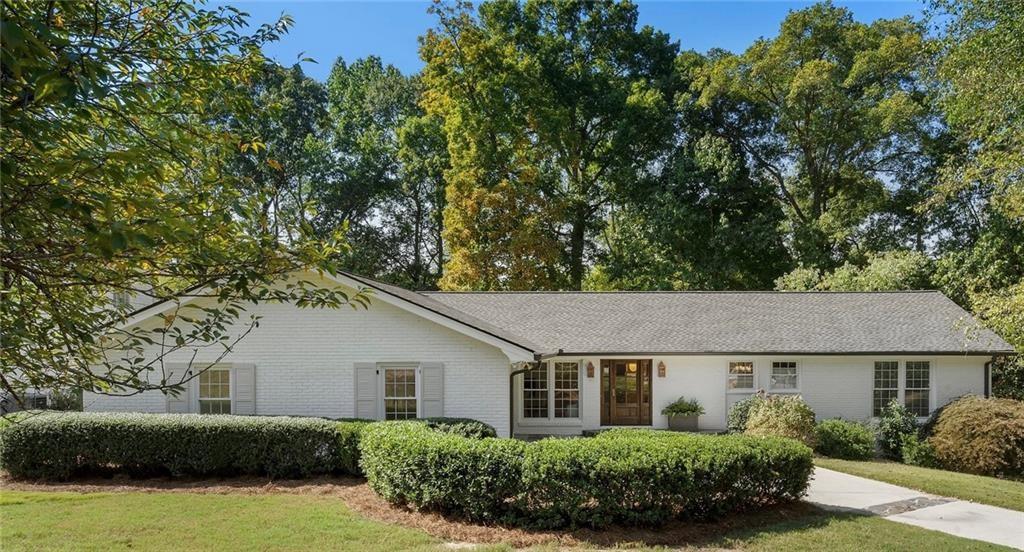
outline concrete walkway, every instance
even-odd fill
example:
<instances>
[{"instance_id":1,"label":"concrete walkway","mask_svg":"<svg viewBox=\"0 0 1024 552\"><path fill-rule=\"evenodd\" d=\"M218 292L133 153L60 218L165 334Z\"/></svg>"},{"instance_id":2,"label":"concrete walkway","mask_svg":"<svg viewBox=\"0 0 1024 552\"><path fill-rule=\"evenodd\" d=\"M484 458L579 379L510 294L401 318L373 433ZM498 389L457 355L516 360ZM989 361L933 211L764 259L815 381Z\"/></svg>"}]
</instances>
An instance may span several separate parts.
<instances>
[{"instance_id":1,"label":"concrete walkway","mask_svg":"<svg viewBox=\"0 0 1024 552\"><path fill-rule=\"evenodd\" d=\"M963 537L1002 545L1024 550L1024 513L976 503L932 495L886 483L816 467L807 496L805 500L827 509L875 514L890 520Z\"/></svg>"}]
</instances>

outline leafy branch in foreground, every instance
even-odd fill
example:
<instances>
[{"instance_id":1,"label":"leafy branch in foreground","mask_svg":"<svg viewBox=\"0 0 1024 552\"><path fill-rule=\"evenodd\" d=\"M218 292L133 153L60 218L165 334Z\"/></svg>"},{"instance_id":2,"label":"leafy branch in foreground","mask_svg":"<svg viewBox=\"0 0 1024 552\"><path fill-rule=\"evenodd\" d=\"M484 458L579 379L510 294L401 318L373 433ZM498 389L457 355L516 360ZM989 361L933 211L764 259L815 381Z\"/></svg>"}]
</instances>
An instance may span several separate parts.
<instances>
[{"instance_id":1,"label":"leafy branch in foreground","mask_svg":"<svg viewBox=\"0 0 1024 552\"><path fill-rule=\"evenodd\" d=\"M127 393L174 384L149 375L171 351L219 346L224 352L259 323L257 317L241 321L246 307L264 301L283 301L305 306L365 305L366 297L304 284L277 285L284 276L302 269L331 270L329 259L348 249L341 239L317 239L302 216L270 218L262 207L269 192L226 169L232 157L265 148L262 138L231 133L232 121L249 117L254 110L243 88L267 65L260 48L286 31L292 22L286 17L242 35L247 15L229 6L210 9L170 0L140 3L112 0L88 3L3 1L0 40L0 123L2 244L0 248L0 322L3 328L0 380L1 390L17 398L30 388L76 387L101 392ZM177 300L199 290L210 298L199 308L179 309L165 328L123 329L136 305L112 302L113 294L124 293L143 298L143 302ZM160 344L158 358L146 358L146 347Z\"/></svg>"}]
</instances>

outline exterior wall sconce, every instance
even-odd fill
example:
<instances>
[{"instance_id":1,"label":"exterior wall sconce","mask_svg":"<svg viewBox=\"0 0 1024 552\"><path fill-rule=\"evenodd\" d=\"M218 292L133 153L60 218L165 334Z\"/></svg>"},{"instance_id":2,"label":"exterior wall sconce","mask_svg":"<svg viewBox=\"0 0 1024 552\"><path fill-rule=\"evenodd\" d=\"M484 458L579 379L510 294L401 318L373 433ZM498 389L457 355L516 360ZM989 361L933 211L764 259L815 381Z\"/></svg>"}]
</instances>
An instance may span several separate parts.
<instances>
[{"instance_id":1,"label":"exterior wall sconce","mask_svg":"<svg viewBox=\"0 0 1024 552\"><path fill-rule=\"evenodd\" d=\"M657 371L658 377L663 378L666 376L666 366L664 362L660 360L657 366Z\"/></svg>"},{"instance_id":2,"label":"exterior wall sconce","mask_svg":"<svg viewBox=\"0 0 1024 552\"><path fill-rule=\"evenodd\" d=\"M593 364L593 363L588 361L586 367L586 374L588 378L593 378L594 376L595 368Z\"/></svg>"}]
</instances>

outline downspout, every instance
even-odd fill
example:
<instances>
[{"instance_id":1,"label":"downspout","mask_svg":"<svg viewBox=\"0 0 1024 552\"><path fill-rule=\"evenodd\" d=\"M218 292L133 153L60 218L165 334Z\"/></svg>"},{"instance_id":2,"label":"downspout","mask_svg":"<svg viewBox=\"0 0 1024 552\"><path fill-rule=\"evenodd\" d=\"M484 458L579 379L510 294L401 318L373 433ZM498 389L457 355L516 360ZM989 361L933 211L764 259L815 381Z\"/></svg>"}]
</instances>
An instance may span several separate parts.
<instances>
[{"instance_id":1,"label":"downspout","mask_svg":"<svg viewBox=\"0 0 1024 552\"><path fill-rule=\"evenodd\" d=\"M991 392L991 369L997 357L993 355L991 359L984 364L984 398L990 398Z\"/></svg>"},{"instance_id":2,"label":"downspout","mask_svg":"<svg viewBox=\"0 0 1024 552\"><path fill-rule=\"evenodd\" d=\"M515 390L514 381L516 376L525 373L540 369L541 363L545 361L546 356L556 356L561 353L561 349L556 355L545 355L541 353L534 353L534 362L526 368L512 371L509 377L509 404L510 438L514 437L515 409Z\"/></svg>"}]
</instances>

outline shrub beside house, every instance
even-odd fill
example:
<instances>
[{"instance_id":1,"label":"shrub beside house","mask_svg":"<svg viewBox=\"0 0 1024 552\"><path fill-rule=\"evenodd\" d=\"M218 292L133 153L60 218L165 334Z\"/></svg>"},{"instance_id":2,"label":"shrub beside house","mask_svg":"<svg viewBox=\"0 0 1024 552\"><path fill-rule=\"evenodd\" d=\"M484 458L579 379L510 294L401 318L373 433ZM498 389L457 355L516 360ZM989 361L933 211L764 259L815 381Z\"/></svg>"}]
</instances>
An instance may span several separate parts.
<instances>
[{"instance_id":1,"label":"shrub beside house","mask_svg":"<svg viewBox=\"0 0 1024 552\"><path fill-rule=\"evenodd\" d=\"M806 490L812 468L811 449L793 440L774 437L697 435L645 430L613 430L592 438L548 439L530 443L496 436L493 427L466 419L430 419L395 422L335 421L313 418L151 414L40 413L4 427L0 433L0 465L15 477L65 479L82 473L113 472L140 475L162 474L204 476L263 475L274 477L306 477L322 474L357 474L364 470L371 487L388 501L456 515L475 521L496 521L534 527L603 526L610 524L655 525L674 518L707 519L742 510L799 499Z\"/></svg>"}]
</instances>

